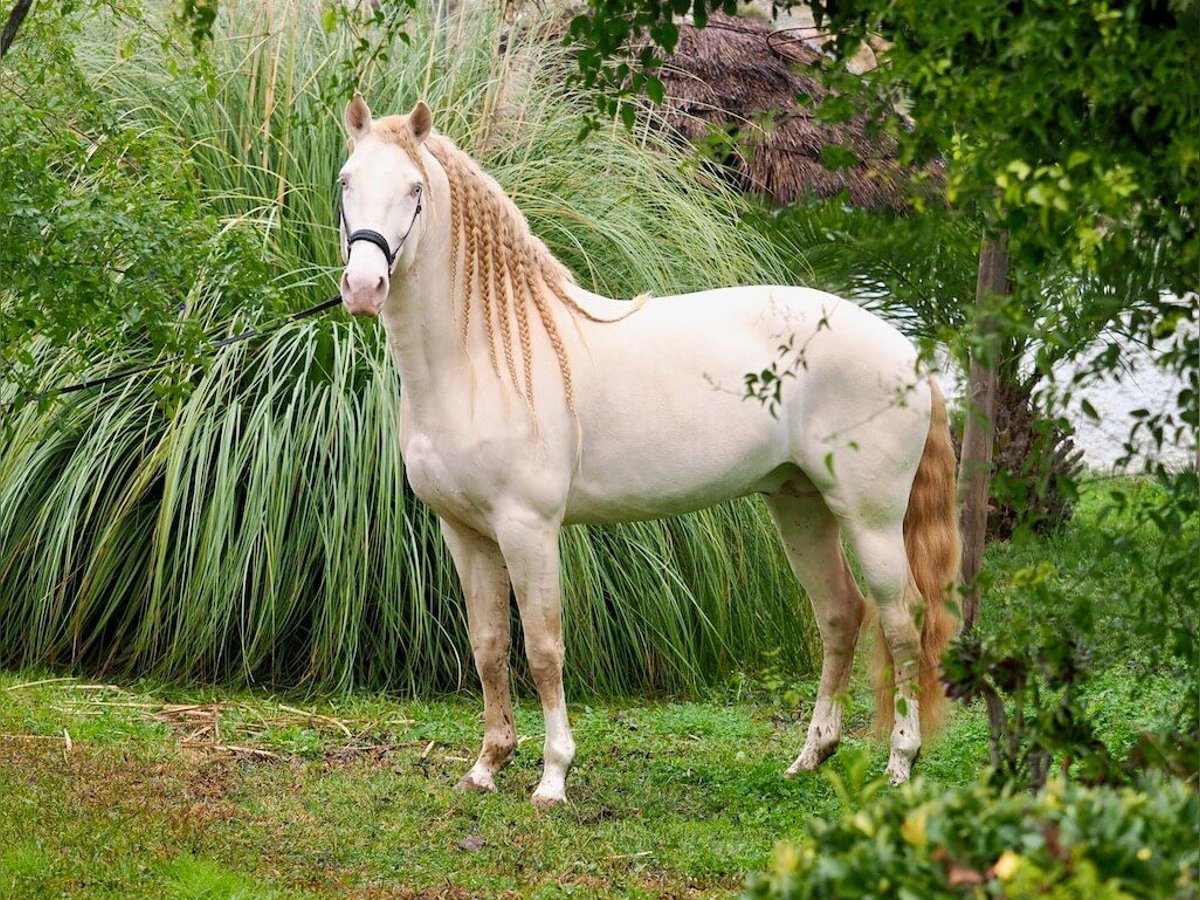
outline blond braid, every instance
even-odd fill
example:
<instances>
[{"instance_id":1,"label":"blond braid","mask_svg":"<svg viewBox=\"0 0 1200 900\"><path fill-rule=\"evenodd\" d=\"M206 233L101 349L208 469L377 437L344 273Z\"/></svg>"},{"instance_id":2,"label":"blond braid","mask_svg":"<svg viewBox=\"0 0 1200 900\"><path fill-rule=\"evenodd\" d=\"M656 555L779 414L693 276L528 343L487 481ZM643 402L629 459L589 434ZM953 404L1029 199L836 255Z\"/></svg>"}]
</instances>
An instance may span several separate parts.
<instances>
[{"instance_id":1,"label":"blond braid","mask_svg":"<svg viewBox=\"0 0 1200 900\"><path fill-rule=\"evenodd\" d=\"M567 348L554 317L551 297L563 305L570 313L598 323L618 322L639 309L640 303L615 318L601 318L580 305L567 288L575 282L571 274L531 232L525 218L497 184L447 138L434 133L423 144L441 165L449 182L451 209L451 301L461 306L460 340L467 345L472 314L471 307L478 301L492 367L500 377L499 355L502 351L514 388L532 408L534 403L534 350L529 306L533 306L557 359L568 409L575 416L574 389ZM421 164L421 157L406 128L396 127L397 141ZM518 373L510 315L516 319L524 385ZM461 281L459 254L462 258ZM495 319L499 318L499 336Z\"/></svg>"},{"instance_id":2,"label":"blond braid","mask_svg":"<svg viewBox=\"0 0 1200 900\"><path fill-rule=\"evenodd\" d=\"M463 211L461 181L459 177L448 177L451 199L451 244L450 248L451 270L451 296L456 299L459 289L459 255L463 245ZM460 341L466 347L469 330L471 306L469 299L469 292L465 285L462 289L467 301L461 304L462 314L460 329ZM448 176L450 160L437 156Z\"/></svg>"},{"instance_id":3,"label":"blond braid","mask_svg":"<svg viewBox=\"0 0 1200 900\"><path fill-rule=\"evenodd\" d=\"M635 306L612 318L599 317L579 304L566 290L566 285L575 283L569 272L550 252L543 244L536 249L538 257L538 266L551 293L572 311L593 322L600 323L612 323L620 321L637 311L641 307Z\"/></svg>"},{"instance_id":4,"label":"blond braid","mask_svg":"<svg viewBox=\"0 0 1200 900\"><path fill-rule=\"evenodd\" d=\"M479 296L482 302L482 313L484 320L490 361L496 374L500 374L496 344L495 323L493 313L493 297L486 287L488 273L482 270L483 261L480 256L480 247L482 231L480 224L480 209L485 202L478 179L466 178L467 205L465 210L466 226L466 245L467 265L469 273L464 298L464 303L469 304L476 284L475 273L479 267Z\"/></svg>"},{"instance_id":5,"label":"blond braid","mask_svg":"<svg viewBox=\"0 0 1200 900\"><path fill-rule=\"evenodd\" d=\"M527 303L517 301L515 305L519 337L523 355L526 399L530 406L534 405L533 352ZM517 286L510 268L510 261L520 267L520 257L516 239L516 230L507 219L502 226L502 235L504 246L504 274L506 282L515 295Z\"/></svg>"},{"instance_id":6,"label":"blond braid","mask_svg":"<svg viewBox=\"0 0 1200 900\"><path fill-rule=\"evenodd\" d=\"M526 270L531 279L526 281L530 296L537 310L540 319L556 355L562 379L567 407L574 416L575 411L573 386L567 351L556 324L542 287L533 282L540 279L540 272Z\"/></svg>"},{"instance_id":7,"label":"blond braid","mask_svg":"<svg viewBox=\"0 0 1200 900\"><path fill-rule=\"evenodd\" d=\"M500 279L497 270L497 259L494 249L496 233L501 227L499 206L492 205L487 211L487 226L483 231L485 267L488 274L485 290L495 298L495 305L498 311L505 360L514 388L518 394L522 393L520 380L516 370L512 342L510 311L510 295L506 290L496 291L497 283Z\"/></svg>"}]
</instances>

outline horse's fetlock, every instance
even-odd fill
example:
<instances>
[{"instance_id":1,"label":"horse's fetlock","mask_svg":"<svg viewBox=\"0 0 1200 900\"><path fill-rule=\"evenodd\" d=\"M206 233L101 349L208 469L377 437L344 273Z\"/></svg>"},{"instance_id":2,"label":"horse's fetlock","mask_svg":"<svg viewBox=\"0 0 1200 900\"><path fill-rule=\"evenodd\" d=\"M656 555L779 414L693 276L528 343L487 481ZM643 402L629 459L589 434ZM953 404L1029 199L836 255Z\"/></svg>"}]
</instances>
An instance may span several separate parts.
<instances>
[{"instance_id":1,"label":"horse's fetlock","mask_svg":"<svg viewBox=\"0 0 1200 900\"><path fill-rule=\"evenodd\" d=\"M893 731L891 738L891 745L894 750L900 752L910 759L914 758L921 748L921 736L918 728L914 727L897 726Z\"/></svg>"},{"instance_id":2,"label":"horse's fetlock","mask_svg":"<svg viewBox=\"0 0 1200 900\"><path fill-rule=\"evenodd\" d=\"M500 768L511 758L517 748L517 741L515 733L509 732L496 735L488 735L485 739L480 758L493 768Z\"/></svg>"},{"instance_id":3,"label":"horse's fetlock","mask_svg":"<svg viewBox=\"0 0 1200 900\"><path fill-rule=\"evenodd\" d=\"M565 770L570 767L576 754L576 745L572 738L568 736L559 738L553 742L548 740L544 748L543 758L546 766Z\"/></svg>"}]
</instances>

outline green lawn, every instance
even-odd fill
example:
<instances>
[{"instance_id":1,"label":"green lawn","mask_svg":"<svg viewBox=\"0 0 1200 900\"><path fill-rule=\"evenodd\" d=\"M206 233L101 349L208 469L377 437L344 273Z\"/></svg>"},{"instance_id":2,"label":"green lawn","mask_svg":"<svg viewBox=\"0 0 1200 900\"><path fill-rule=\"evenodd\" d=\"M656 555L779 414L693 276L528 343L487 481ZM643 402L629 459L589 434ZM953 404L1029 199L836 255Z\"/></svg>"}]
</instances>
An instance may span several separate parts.
<instances>
[{"instance_id":1,"label":"green lawn","mask_svg":"<svg viewBox=\"0 0 1200 900\"><path fill-rule=\"evenodd\" d=\"M700 702L575 700L570 707L580 753L569 784L570 806L544 815L527 802L540 773L541 711L531 698L520 699L517 722L522 744L496 795L462 795L450 789L472 760L481 731L479 700L466 695L423 701L362 694L320 699L145 682L114 685L42 672L0 672L0 896L165 896L206 898L310 895L374 897L512 895L723 896L737 890L747 872L764 867L779 839L799 837L809 817L837 813L856 782L882 773L887 750L870 736L868 688L857 673L848 713L849 738L827 767L844 781L841 791L824 775L781 778L803 741L802 713L810 709L816 683L775 673L744 679ZM1102 500L1093 493L1070 529L1033 545L996 547L989 558L996 577L988 600L989 627L1004 627L1012 574L1048 559L1065 583L1120 600L1120 583L1134 576L1119 558L1097 559L1095 514ZM1153 717L1171 685L1140 682L1117 665L1092 684L1106 738L1120 746ZM947 731L921 756L919 772L946 785L973 780L986 760L986 730L980 710L955 708Z\"/></svg>"},{"instance_id":2,"label":"green lawn","mask_svg":"<svg viewBox=\"0 0 1200 900\"><path fill-rule=\"evenodd\" d=\"M508 891L539 896L612 894L702 896L726 894L739 886L746 871L763 866L779 837L798 833L807 817L840 809L834 789L825 777L780 778L803 742L803 724L779 702L599 703L572 707L580 756L569 785L571 804L551 814L538 814L527 800L540 774L540 709L527 698L517 712L522 745L495 795L463 795L450 789L472 759L480 728L479 702L468 696L421 703L366 695L309 704L245 692L170 689L146 684L106 687L77 680L31 685L26 673L0 675L0 895L47 896L66 894L207 897L320 894L377 896L462 895ZM984 758L984 733L977 718L962 715L923 761L926 774L949 781L970 780ZM852 719L855 734L832 764L842 774L864 752L875 771L884 767L885 749L868 738L866 709L861 703Z\"/></svg>"}]
</instances>

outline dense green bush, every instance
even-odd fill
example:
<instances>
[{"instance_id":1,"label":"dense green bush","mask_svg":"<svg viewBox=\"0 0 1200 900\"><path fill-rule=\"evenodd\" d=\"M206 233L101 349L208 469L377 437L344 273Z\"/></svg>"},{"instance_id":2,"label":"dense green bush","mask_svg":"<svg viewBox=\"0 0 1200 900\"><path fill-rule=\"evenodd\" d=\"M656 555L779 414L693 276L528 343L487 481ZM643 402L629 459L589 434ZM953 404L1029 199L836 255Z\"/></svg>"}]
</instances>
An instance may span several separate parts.
<instances>
[{"instance_id":1,"label":"dense green bush","mask_svg":"<svg viewBox=\"0 0 1200 900\"><path fill-rule=\"evenodd\" d=\"M1195 599L1200 593L1200 571L1195 552L1200 533L1196 477L1185 473L1169 480L1097 480L1084 485L1079 515L1066 533L1047 536L1023 535L990 551L982 616L975 631L958 637L943 661L949 694L986 715L990 764L973 786L952 788L926 781L894 791L867 780L869 760L851 758L827 773L847 813L836 821L814 821L796 846L780 846L773 870L752 880L750 894L757 897L1032 897L1090 898L1200 896L1200 773L1200 693L1197 689Z\"/></svg>"},{"instance_id":2,"label":"dense green bush","mask_svg":"<svg viewBox=\"0 0 1200 900\"><path fill-rule=\"evenodd\" d=\"M1008 790L998 792L985 783L945 791L919 780L894 792L884 792L834 821L812 820L804 846L784 844L777 848L771 872L750 879L746 895L755 898L897 898L913 900L947 897L1040 897L1082 900L1116 900L1120 898L1195 898L1200 890L1200 795L1176 780L1153 779L1138 788L1087 787L1052 781L1037 796Z\"/></svg>"},{"instance_id":3,"label":"dense green bush","mask_svg":"<svg viewBox=\"0 0 1200 900\"><path fill-rule=\"evenodd\" d=\"M140 128L96 90L76 60L70 26L64 32L37 18L0 73L0 220L6 224L0 250L0 403L28 401L28 396L56 386L92 361L106 358L118 364L134 355L177 354L190 364L203 363L203 335L215 311L236 302L242 315L253 316L276 303L270 272L253 229L244 222L224 222L205 199L192 155L166 131ZM160 391L182 395L185 366L167 368L155 384ZM52 373L38 349L55 347Z\"/></svg>"}]
</instances>

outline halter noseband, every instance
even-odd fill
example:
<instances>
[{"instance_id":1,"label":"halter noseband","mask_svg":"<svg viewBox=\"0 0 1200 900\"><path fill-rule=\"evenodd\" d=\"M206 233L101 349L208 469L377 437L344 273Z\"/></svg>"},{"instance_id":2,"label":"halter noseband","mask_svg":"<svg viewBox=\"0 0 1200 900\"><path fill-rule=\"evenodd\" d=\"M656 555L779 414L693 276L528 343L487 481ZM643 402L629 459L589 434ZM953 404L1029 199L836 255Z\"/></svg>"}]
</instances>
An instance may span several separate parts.
<instances>
[{"instance_id":1,"label":"halter noseband","mask_svg":"<svg viewBox=\"0 0 1200 900\"><path fill-rule=\"evenodd\" d=\"M400 253L423 208L421 188L418 184L416 207L409 225L393 253L386 238L380 232L370 229L350 230L344 211L344 206L339 193L339 213L343 233L349 236L345 238L343 251L344 259L348 263L353 243L361 241L368 242L376 246L383 254L387 262L389 276L393 273Z\"/></svg>"}]
</instances>

